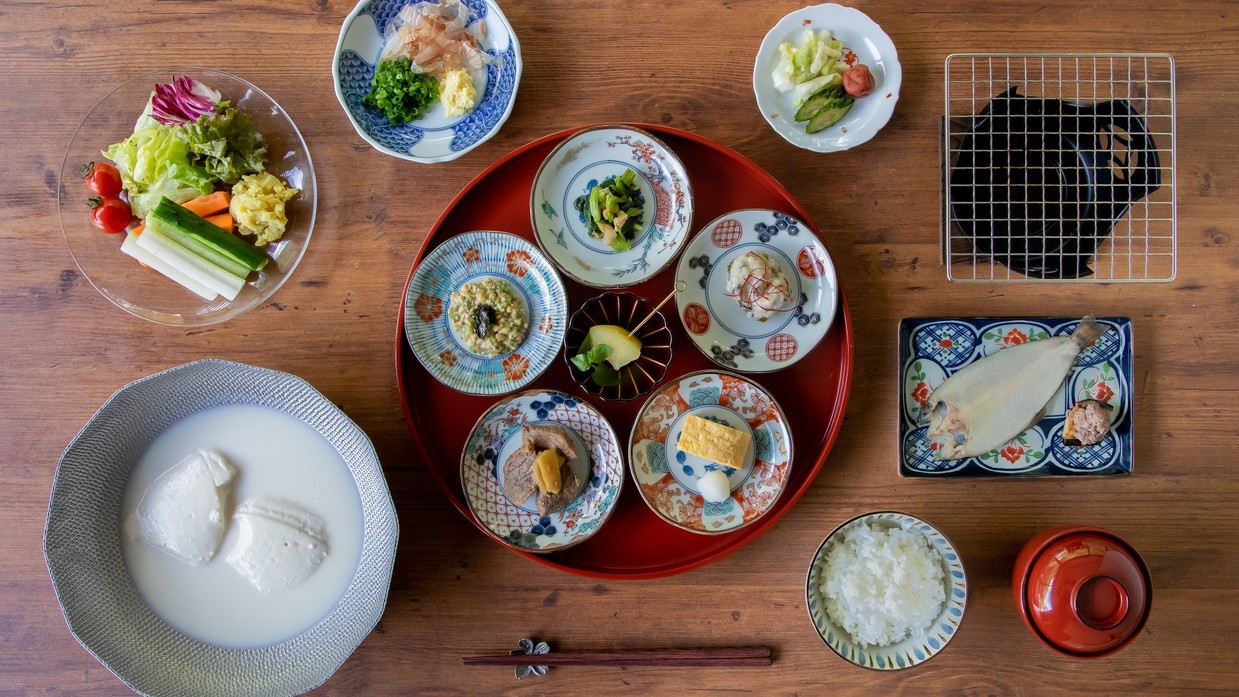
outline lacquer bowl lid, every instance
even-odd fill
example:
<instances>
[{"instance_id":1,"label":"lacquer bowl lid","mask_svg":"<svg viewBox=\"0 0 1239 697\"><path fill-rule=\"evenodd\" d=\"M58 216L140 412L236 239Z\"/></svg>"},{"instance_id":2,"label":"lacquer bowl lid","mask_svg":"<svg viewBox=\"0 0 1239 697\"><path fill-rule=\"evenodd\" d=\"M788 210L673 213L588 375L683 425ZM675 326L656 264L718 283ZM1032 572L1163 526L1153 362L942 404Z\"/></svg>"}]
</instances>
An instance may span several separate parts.
<instances>
[{"instance_id":1,"label":"lacquer bowl lid","mask_svg":"<svg viewBox=\"0 0 1239 697\"><path fill-rule=\"evenodd\" d=\"M1074 656L1097 657L1110 654L1126 646L1142 629L1147 619L1151 603L1151 581L1145 562L1132 547L1112 533L1092 528L1066 532L1048 541L1026 569L1019 599L1025 617L1033 631L1051 647Z\"/></svg>"}]
</instances>

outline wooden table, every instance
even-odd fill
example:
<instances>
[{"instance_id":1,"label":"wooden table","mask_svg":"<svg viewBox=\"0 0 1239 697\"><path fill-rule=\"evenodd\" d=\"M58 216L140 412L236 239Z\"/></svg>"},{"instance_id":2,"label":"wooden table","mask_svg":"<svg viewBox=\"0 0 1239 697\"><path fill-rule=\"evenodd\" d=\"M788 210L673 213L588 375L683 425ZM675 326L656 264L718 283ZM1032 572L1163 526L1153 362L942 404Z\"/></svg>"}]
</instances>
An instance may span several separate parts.
<instances>
[{"instance_id":1,"label":"wooden table","mask_svg":"<svg viewBox=\"0 0 1239 697\"><path fill-rule=\"evenodd\" d=\"M384 463L403 530L387 610L379 626L319 694L701 694L740 690L763 694L913 694L1227 693L1239 688L1232 648L1239 638L1239 478L1235 473L1239 260L1232 242L1239 210L1235 115L1239 108L1239 22L1229 2L998 3L962 0L857 3L895 39L905 75L895 117L874 141L849 152L821 156L793 148L765 126L749 85L755 52L767 28L802 2L506 2L503 7L523 43L524 73L514 114L496 137L453 163L416 166L375 152L352 130L333 94L329 64L348 1L213 3L135 0L79 4L5 3L0 9L0 208L0 319L0 694L127 694L127 689L75 642L61 618L43 560L41 537L53 472L62 449L110 393L131 380L196 358L220 357L293 372L319 388L369 433ZM609 582L563 574L520 558L487 539L450 506L414 454L397 395L393 350L397 306L415 254L436 217L468 181L501 155L553 130L606 121L665 123L718 141L751 158L790 189L817 221L848 293L856 329L856 371L844 431L812 488L787 516L757 541L711 566L659 581ZM944 57L956 51L1167 51L1178 61L1178 278L1168 284L950 284L939 258L939 138ZM111 87L145 69L197 63L241 75L263 87L293 115L312 151L319 178L320 210L312 246L293 279L265 306L223 325L186 330L147 323L111 306L78 271L61 238L55 194L62 155L79 120ZM906 480L896 473L896 328L900 318L921 315L1080 315L1129 315L1135 323L1136 473L1127 479ZM940 657L914 670L887 675L852 667L819 641L804 609L803 584L809 557L827 532L856 513L887 508L907 511L936 523L960 548L969 574L969 607L960 634ZM1154 580L1153 611L1145 631L1128 649L1101 662L1065 659L1044 648L1021 623L1007 585L1016 550L1036 531L1067 522L1107 526L1130 540L1148 559ZM717 671L664 668L566 668L517 684L508 668L462 668L461 655L507 651L523 635L544 638L565 650L770 644L777 650L774 667Z\"/></svg>"}]
</instances>

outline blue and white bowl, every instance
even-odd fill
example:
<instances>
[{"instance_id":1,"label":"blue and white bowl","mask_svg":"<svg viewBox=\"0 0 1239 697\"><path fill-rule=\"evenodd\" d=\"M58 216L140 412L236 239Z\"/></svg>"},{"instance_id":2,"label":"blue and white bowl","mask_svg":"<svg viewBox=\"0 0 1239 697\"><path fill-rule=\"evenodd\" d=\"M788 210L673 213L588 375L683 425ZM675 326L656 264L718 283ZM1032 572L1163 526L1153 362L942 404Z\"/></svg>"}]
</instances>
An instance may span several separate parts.
<instances>
[{"instance_id":1,"label":"blue and white bowl","mask_svg":"<svg viewBox=\"0 0 1239 697\"><path fill-rule=\"evenodd\" d=\"M426 116L414 122L393 126L381 112L363 105L361 100L369 91L382 48L384 31L404 6L414 4L414 0L362 0L344 21L337 45L332 68L336 95L358 134L380 152L413 162L432 163L454 160L494 136L512 112L522 71L520 46L512 27L496 3L491 0L461 0L471 11L470 25L481 21L485 27L485 37L480 44L486 52L501 59L500 64L487 66L484 77L475 79L479 96L477 107L466 116L448 118L438 102Z\"/></svg>"},{"instance_id":2,"label":"blue and white bowl","mask_svg":"<svg viewBox=\"0 0 1239 697\"><path fill-rule=\"evenodd\" d=\"M490 231L475 231L453 236L430 252L419 264L408 287L404 310L405 336L415 356L427 371L446 386L467 394L498 395L520 390L541 375L554 360L561 348L567 323L567 299L563 283L552 265L532 243L509 233ZM492 357L475 354L463 345L449 326L448 315L452 293L468 282L494 278L503 280L525 306L528 326L523 342L509 353Z\"/></svg>"},{"instance_id":3,"label":"blue and white bowl","mask_svg":"<svg viewBox=\"0 0 1239 697\"><path fill-rule=\"evenodd\" d=\"M676 295L677 312L691 341L718 366L746 373L774 372L792 365L813 350L827 334L837 312L839 285L831 257L811 226L784 212L764 209L747 209L729 212L705 225L687 246L677 265L676 281L684 281L686 290ZM743 310L736 296L726 293L730 264L749 251L767 255L788 280L792 303L765 319L754 319Z\"/></svg>"},{"instance_id":4,"label":"blue and white bowl","mask_svg":"<svg viewBox=\"0 0 1239 697\"><path fill-rule=\"evenodd\" d=\"M965 612L967 593L966 575L958 553L950 541L934 527L921 519L898 512L882 511L862 515L845 522L829 534L814 554L806 577L806 607L817 632L823 641L839 656L859 666L877 670L899 670L920 664L942 651L957 632ZM924 535L933 551L939 556L943 569L945 600L937 618L921 636L911 636L889 645L879 646L858 643L832 619L826 609L822 575L828 553L849 528L872 523L884 528L899 528Z\"/></svg>"},{"instance_id":5,"label":"blue and white bowl","mask_svg":"<svg viewBox=\"0 0 1239 697\"><path fill-rule=\"evenodd\" d=\"M615 509L623 482L623 461L616 433L605 417L583 398L557 391L532 390L502 399L484 413L470 434L462 453L461 480L467 504L483 531L503 544L519 551L539 553L554 552L583 542L598 531ZM565 429L574 443L579 457L568 463L578 477L586 482L581 494L562 511L545 515L538 514L533 500L518 502L508 499L503 488L503 465L508 457L523 445L522 426L526 424L555 424Z\"/></svg>"}]
</instances>

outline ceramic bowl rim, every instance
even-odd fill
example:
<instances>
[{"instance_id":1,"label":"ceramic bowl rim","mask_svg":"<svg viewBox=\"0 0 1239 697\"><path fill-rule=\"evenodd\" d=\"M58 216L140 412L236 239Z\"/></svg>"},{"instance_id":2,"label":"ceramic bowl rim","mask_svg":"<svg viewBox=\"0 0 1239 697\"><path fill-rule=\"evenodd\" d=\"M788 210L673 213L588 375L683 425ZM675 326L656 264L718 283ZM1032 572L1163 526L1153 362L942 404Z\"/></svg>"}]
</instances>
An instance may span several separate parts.
<instances>
[{"instance_id":1,"label":"ceramic bowl rim","mask_svg":"<svg viewBox=\"0 0 1239 697\"><path fill-rule=\"evenodd\" d=\"M805 591L806 609L818 637L836 656L850 664L878 672L890 672L910 669L924 664L944 652L951 641L957 636L965 618L968 600L967 572L957 546L937 526L918 516L891 509L881 509L858 514L841 523L825 536L812 555L805 577ZM948 571L944 579L947 589L947 595L942 609L935 618L934 624L940 623L953 605L957 605L960 612L955 629L939 648L922 659L903 667L893 665L885 668L862 664L839 653L816 628L809 605L813 597L813 567L817 560L824 552L833 539L844 530L867 518L879 518L883 516L894 516L917 525L925 525L945 541L947 549L956 555L961 576L957 585ZM951 591L956 585L963 590L964 598L958 601L953 600ZM850 636L840 630L842 637L846 637L846 643L855 646ZM897 527L903 528L897 519L885 518L887 522L895 523ZM941 558L943 565L948 565L947 559ZM880 650L890 647L873 647ZM827 614L823 606L822 613Z\"/></svg>"},{"instance_id":2,"label":"ceramic bowl rim","mask_svg":"<svg viewBox=\"0 0 1239 697\"><path fill-rule=\"evenodd\" d=\"M659 137L638 125L611 122L585 126L571 132L555 145L539 165L534 175L530 188L530 220L534 242L563 275L584 286L601 291L616 291L633 287L656 277L676 261L686 247L691 236L696 209L691 179L681 157ZM595 283L580 277L562 263L544 244L537 220L537 205L536 198L537 186L550 162L574 140L589 133L604 130L629 131L654 143L660 152L660 158L668 161L684 173L684 197L687 213L683 233L676 248L659 267L643 273L643 277L614 284Z\"/></svg>"},{"instance_id":3,"label":"ceramic bowl rim","mask_svg":"<svg viewBox=\"0 0 1239 697\"><path fill-rule=\"evenodd\" d=\"M434 164L456 160L491 139L500 132L514 110L523 71L523 60L518 36L514 28L495 0L483 0L489 12L495 12L509 31L509 37L515 60L514 82L511 96L502 115L491 129L482 137L468 147L442 156L420 157L394 150L377 142L360 124L347 103L341 84L339 61L347 34L352 24L365 8L377 0L359 0L342 22L332 59L333 89L338 101L354 130L368 145L383 154L419 164ZM409 0L408 4L413 4L418 0Z\"/></svg>"}]
</instances>

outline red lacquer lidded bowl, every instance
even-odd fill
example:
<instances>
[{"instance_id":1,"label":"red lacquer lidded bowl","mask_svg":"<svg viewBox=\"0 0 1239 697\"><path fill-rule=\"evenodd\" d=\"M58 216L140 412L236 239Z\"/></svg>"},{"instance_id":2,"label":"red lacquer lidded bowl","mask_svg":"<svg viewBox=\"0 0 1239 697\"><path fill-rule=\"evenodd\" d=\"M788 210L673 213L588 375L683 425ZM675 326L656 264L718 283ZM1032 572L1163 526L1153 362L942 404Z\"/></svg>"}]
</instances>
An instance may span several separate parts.
<instances>
[{"instance_id":1,"label":"red lacquer lidded bowl","mask_svg":"<svg viewBox=\"0 0 1239 697\"><path fill-rule=\"evenodd\" d=\"M1151 605L1151 579L1145 562L1133 548L1113 533L1099 528L1076 526L1049 530L1034 537L1021 550L1014 569L1012 584L1017 604L1029 628L1051 648L1075 657L1094 658L1112 654L1129 644L1145 625Z\"/></svg>"}]
</instances>

